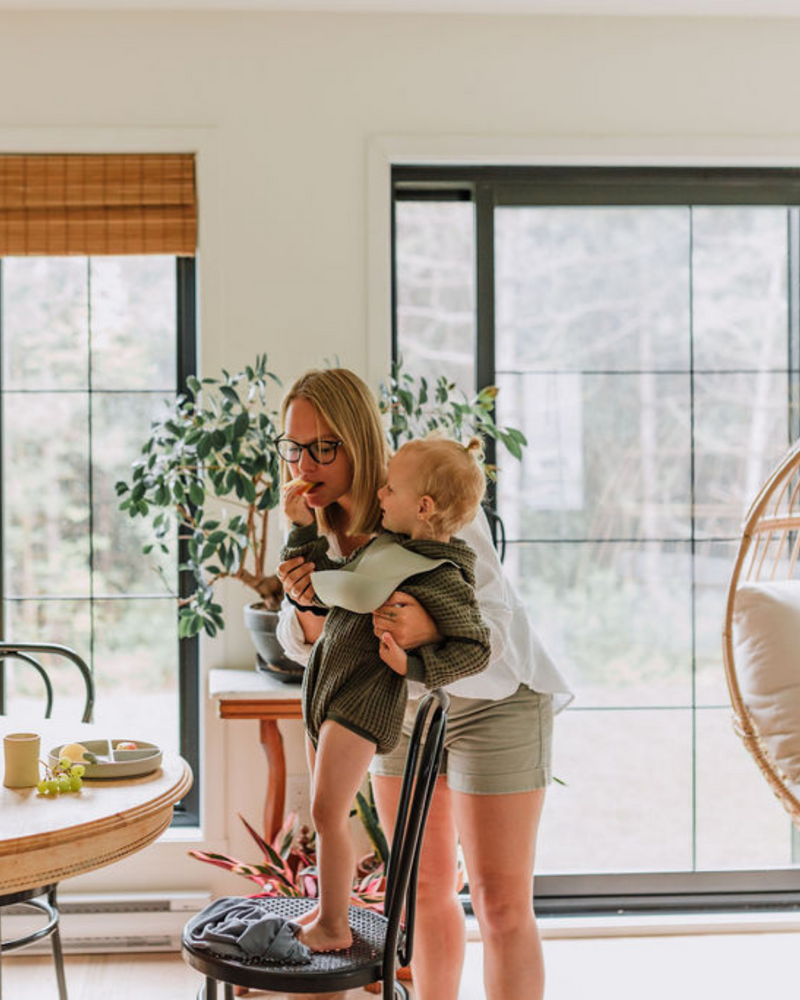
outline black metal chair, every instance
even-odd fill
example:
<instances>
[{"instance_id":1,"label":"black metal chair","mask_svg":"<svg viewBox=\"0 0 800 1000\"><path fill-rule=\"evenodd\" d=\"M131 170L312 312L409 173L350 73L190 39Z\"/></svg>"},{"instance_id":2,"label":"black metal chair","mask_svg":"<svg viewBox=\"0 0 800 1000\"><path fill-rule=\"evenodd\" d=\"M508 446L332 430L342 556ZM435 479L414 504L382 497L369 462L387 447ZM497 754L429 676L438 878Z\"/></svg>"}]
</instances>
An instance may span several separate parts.
<instances>
[{"instance_id":1,"label":"black metal chair","mask_svg":"<svg viewBox=\"0 0 800 1000\"><path fill-rule=\"evenodd\" d=\"M407 991L396 979L396 966L409 964L412 955L417 875L423 834L441 760L449 699L443 691L434 691L424 697L418 709L408 752L388 866L383 914L359 907L350 907L350 921L354 937L353 946L346 951L314 954L310 963L304 965L241 961L215 955L192 947L184 930L182 954L187 963L207 977L198 994L198 1000L217 1000L217 983L224 984L225 1000L233 1000L233 986L269 991L295 993L317 993L349 990L382 980L384 1000L409 997ZM299 917L314 905L315 900L299 898L263 899L264 910L290 919Z\"/></svg>"},{"instance_id":2,"label":"black metal chair","mask_svg":"<svg viewBox=\"0 0 800 1000\"><path fill-rule=\"evenodd\" d=\"M53 686L47 668L36 658L42 656L59 658L69 661L77 667L83 679L84 691L84 704L81 722L91 722L95 696L94 680L89 667L75 651L63 645L1 642L0 647L0 714L6 714L6 682L5 661L9 659L22 661L35 670L43 681L46 697L44 717L51 718L54 698ZM59 914L56 895L56 883L7 894L0 894L0 918L4 909L20 905L28 906L43 913L47 919L45 925L30 933L4 942L0 928L0 999L2 995L2 955L50 936L60 1000L67 1000L67 991L59 929Z\"/></svg>"}]
</instances>

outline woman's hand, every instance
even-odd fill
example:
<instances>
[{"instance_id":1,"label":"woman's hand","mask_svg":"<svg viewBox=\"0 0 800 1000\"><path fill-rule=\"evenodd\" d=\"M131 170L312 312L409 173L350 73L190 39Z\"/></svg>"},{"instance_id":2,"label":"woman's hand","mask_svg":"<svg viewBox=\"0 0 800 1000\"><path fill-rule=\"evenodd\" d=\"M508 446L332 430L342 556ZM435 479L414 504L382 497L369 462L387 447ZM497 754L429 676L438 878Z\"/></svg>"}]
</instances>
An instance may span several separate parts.
<instances>
[{"instance_id":1,"label":"woman's hand","mask_svg":"<svg viewBox=\"0 0 800 1000\"><path fill-rule=\"evenodd\" d=\"M297 604L303 606L312 606L315 594L310 577L315 568L314 564L306 561L302 555L278 564L277 574L283 585L285 593Z\"/></svg>"},{"instance_id":2,"label":"woman's hand","mask_svg":"<svg viewBox=\"0 0 800 1000\"><path fill-rule=\"evenodd\" d=\"M285 514L295 525L304 526L311 525L314 521L314 516L307 504L305 497L309 485L300 480L283 488L282 504Z\"/></svg>"},{"instance_id":3,"label":"woman's hand","mask_svg":"<svg viewBox=\"0 0 800 1000\"><path fill-rule=\"evenodd\" d=\"M400 591L395 591L373 614L373 632L381 640L385 632L389 632L396 644L404 650L413 649L419 646L441 641L443 637L438 631L432 618L416 599Z\"/></svg>"}]
</instances>

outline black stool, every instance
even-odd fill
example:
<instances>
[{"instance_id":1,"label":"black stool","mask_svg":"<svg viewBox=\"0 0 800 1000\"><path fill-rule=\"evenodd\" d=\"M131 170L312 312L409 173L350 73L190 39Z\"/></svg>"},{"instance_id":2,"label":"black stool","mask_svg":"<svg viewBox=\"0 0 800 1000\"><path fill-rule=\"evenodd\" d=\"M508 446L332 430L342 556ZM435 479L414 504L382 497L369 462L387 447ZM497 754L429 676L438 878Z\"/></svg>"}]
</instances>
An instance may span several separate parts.
<instances>
[{"instance_id":1,"label":"black stool","mask_svg":"<svg viewBox=\"0 0 800 1000\"><path fill-rule=\"evenodd\" d=\"M267 963L259 960L239 961L196 949L188 942L185 929L182 944L182 954L187 963L207 977L198 994L198 1000L217 1000L217 982L223 983L225 1000L233 1000L234 985L267 991L295 993L313 993L343 991L383 980L383 1000L394 997L407 998L407 991L395 978L396 966L409 964L412 954L417 875L423 834L441 759L449 698L443 691L434 691L424 697L418 709L408 752L387 872L383 915L360 907L350 907L350 923L355 941L347 951L313 954L309 964ZM314 906L316 900L304 898L269 898L262 901L265 911L289 919L296 918Z\"/></svg>"}]
</instances>

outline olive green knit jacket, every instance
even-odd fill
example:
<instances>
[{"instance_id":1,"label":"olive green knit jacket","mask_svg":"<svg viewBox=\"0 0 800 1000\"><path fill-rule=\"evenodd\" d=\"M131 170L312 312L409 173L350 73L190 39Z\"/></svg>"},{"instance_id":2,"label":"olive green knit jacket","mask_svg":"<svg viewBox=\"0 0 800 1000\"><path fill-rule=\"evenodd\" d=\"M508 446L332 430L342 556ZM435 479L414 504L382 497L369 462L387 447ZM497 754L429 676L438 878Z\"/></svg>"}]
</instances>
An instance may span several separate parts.
<instances>
[{"instance_id":1,"label":"olive green knit jacket","mask_svg":"<svg viewBox=\"0 0 800 1000\"><path fill-rule=\"evenodd\" d=\"M375 743L379 753L389 752L399 741L407 696L407 682L380 660L371 614L360 614L334 606L327 614L323 631L312 650L303 684L303 711L307 732L316 745L322 723L329 718ZM456 538L446 543L393 535L394 542L429 558L449 560L436 568L407 578L399 589L417 599L432 618L442 639L409 652L407 679L422 681L428 688L441 687L486 668L490 651L489 631L480 614L474 592L475 554L464 541ZM341 569L346 563L334 561L327 555L328 541L317 534L316 525L293 528L281 553L282 561L302 554L318 570Z\"/></svg>"}]
</instances>

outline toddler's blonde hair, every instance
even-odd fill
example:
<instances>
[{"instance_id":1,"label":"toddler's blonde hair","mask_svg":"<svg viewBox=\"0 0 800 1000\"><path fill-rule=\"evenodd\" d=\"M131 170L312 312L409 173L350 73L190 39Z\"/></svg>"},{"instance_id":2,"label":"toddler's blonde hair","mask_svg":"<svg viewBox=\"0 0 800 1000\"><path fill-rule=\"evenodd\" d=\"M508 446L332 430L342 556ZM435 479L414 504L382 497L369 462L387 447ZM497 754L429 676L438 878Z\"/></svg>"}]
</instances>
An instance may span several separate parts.
<instances>
[{"instance_id":1,"label":"toddler's blonde hair","mask_svg":"<svg viewBox=\"0 0 800 1000\"><path fill-rule=\"evenodd\" d=\"M474 436L465 446L454 440L441 437L429 437L411 441L401 446L395 454L411 456L416 463L415 474L415 486L421 496L428 495L434 500L436 508L429 520L430 527L437 533L452 535L475 517L485 493L486 479L481 463L483 448L481 440Z\"/></svg>"}]
</instances>

